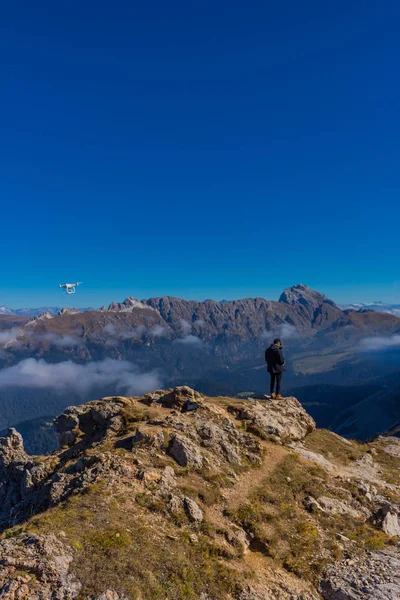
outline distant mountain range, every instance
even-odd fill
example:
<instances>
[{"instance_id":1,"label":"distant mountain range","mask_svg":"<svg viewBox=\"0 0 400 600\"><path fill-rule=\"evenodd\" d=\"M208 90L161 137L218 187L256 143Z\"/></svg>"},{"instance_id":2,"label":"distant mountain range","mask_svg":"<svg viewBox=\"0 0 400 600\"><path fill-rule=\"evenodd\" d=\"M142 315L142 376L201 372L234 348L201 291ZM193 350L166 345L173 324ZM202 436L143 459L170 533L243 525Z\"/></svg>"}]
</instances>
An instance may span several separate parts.
<instances>
[{"instance_id":1,"label":"distant mountain range","mask_svg":"<svg viewBox=\"0 0 400 600\"><path fill-rule=\"evenodd\" d=\"M374 302L360 303L355 303L339 305L341 309L345 310L349 309L357 311L358 310L372 310L378 312L383 312L395 315L400 317L400 304L390 304L379 301ZM26 316L31 317L38 316L43 313L47 312L53 315L57 315L62 310L61 307L55 306L44 306L36 308L23 308L13 309L3 305L4 306L0 306L0 315ZM91 307L73 309L81 312L97 310ZM116 302L110 304L110 310L114 306L124 306L124 303L114 303ZM229 303L231 301L225 300L220 300L221 304ZM124 302L128 303L134 299L129 298ZM103 306L101 310L106 310Z\"/></svg>"},{"instance_id":2,"label":"distant mountain range","mask_svg":"<svg viewBox=\"0 0 400 600\"><path fill-rule=\"evenodd\" d=\"M378 312L382 312L392 314L400 317L400 304L390 304L378 301L373 302L363 303L355 303L347 305L342 306L343 309L362 310L372 310Z\"/></svg>"},{"instance_id":3,"label":"distant mountain range","mask_svg":"<svg viewBox=\"0 0 400 600\"><path fill-rule=\"evenodd\" d=\"M210 396L267 391L267 377L263 351L275 336L282 338L287 361L287 370L284 377L285 389L299 396L322 427L332 426L346 435L363 439L392 427L399 421L400 391L400 319L394 314L363 309L341 308L321 293L300 284L284 291L277 302L256 298L219 302L208 300L201 302L165 297L138 300L131 297L98 310L81 311L66 309L56 312L47 310L33 317L11 314L0 315L0 430L12 424L57 413L66 406L105 394L140 394L158 387L166 388L185 383ZM371 419L371 404L375 402L380 404Z\"/></svg>"},{"instance_id":4,"label":"distant mountain range","mask_svg":"<svg viewBox=\"0 0 400 600\"><path fill-rule=\"evenodd\" d=\"M0 306L0 314L6 315L21 316L29 316L27 317L37 316L44 312L49 312L52 314L56 314L60 311L60 307L51 307L27 308L12 309L6 306Z\"/></svg>"},{"instance_id":5,"label":"distant mountain range","mask_svg":"<svg viewBox=\"0 0 400 600\"><path fill-rule=\"evenodd\" d=\"M38 316L41 314L46 312L55 315L59 313L61 309L60 307L48 306L41 307L35 308L26 308L12 309L8 307L4 306L0 306L0 315L24 316L31 317ZM78 311L82 312L95 309L91 308L77 308Z\"/></svg>"}]
</instances>

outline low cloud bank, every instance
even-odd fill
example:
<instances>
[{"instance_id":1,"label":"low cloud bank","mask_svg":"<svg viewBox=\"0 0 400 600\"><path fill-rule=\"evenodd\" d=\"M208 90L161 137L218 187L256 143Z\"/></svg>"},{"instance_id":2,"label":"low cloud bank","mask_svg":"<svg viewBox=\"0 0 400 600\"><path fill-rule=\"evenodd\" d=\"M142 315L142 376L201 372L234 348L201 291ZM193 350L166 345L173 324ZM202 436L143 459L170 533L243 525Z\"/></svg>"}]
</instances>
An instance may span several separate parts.
<instances>
[{"instance_id":1,"label":"low cloud bank","mask_svg":"<svg viewBox=\"0 0 400 600\"><path fill-rule=\"evenodd\" d=\"M191 333L192 329L192 325L186 320L184 319L180 319L180 324L182 329L183 335L183 336L187 336Z\"/></svg>"},{"instance_id":2,"label":"low cloud bank","mask_svg":"<svg viewBox=\"0 0 400 600\"><path fill-rule=\"evenodd\" d=\"M142 394L148 391L162 387L161 381L158 372L154 370L143 374L134 363L110 359L97 362L91 362L83 365L68 361L54 364L48 363L44 359L37 360L32 358L28 358L11 367L6 368L0 371L0 387L12 387L44 389L48 388L63 392L72 391L80 395L85 395L94 387L105 388L112 385L116 391L127 394Z\"/></svg>"},{"instance_id":3,"label":"low cloud bank","mask_svg":"<svg viewBox=\"0 0 400 600\"><path fill-rule=\"evenodd\" d=\"M76 336L68 334L60 334L53 332L39 333L26 329L16 328L12 328L2 332L0 332L0 346L5 346L11 343L14 348L20 346L24 338L30 339L33 343L48 342L53 345L61 347L69 347L79 345L80 341Z\"/></svg>"},{"instance_id":4,"label":"low cloud bank","mask_svg":"<svg viewBox=\"0 0 400 600\"><path fill-rule=\"evenodd\" d=\"M396 348L400 348L400 334L396 334L394 335L385 337L381 336L365 338L360 342L360 350L363 352L375 351L382 350L386 350Z\"/></svg>"},{"instance_id":5,"label":"low cloud bank","mask_svg":"<svg viewBox=\"0 0 400 600\"><path fill-rule=\"evenodd\" d=\"M266 330L265 328L260 337L265 341L269 341L272 342L274 338L280 338L285 341L290 340L299 339L300 335L296 327L288 323L284 323L270 331Z\"/></svg>"},{"instance_id":6,"label":"low cloud bank","mask_svg":"<svg viewBox=\"0 0 400 600\"><path fill-rule=\"evenodd\" d=\"M58 334L51 332L40 335L33 336L36 341L48 341L50 344L61 347L68 347L75 346L80 344L80 340L76 337L71 335L65 334Z\"/></svg>"},{"instance_id":7,"label":"low cloud bank","mask_svg":"<svg viewBox=\"0 0 400 600\"><path fill-rule=\"evenodd\" d=\"M107 345L112 345L119 340L136 339L141 339L144 334L153 337L161 337L167 334L167 329L158 324L154 326L150 327L140 324L135 327L128 329L121 329L110 323L104 326L103 330L109 338Z\"/></svg>"},{"instance_id":8,"label":"low cloud bank","mask_svg":"<svg viewBox=\"0 0 400 600\"><path fill-rule=\"evenodd\" d=\"M21 333L21 329L13 327L13 328L4 331L0 331L0 346L6 344L11 341L16 339Z\"/></svg>"},{"instance_id":9,"label":"low cloud bank","mask_svg":"<svg viewBox=\"0 0 400 600\"><path fill-rule=\"evenodd\" d=\"M175 340L176 343L189 346L200 347L204 345L203 340L197 336L192 334L192 325L188 321L184 319L180 319L180 323L182 330L183 336ZM200 326L205 323L200 319L194 322Z\"/></svg>"},{"instance_id":10,"label":"low cloud bank","mask_svg":"<svg viewBox=\"0 0 400 600\"><path fill-rule=\"evenodd\" d=\"M175 340L176 343L186 345L198 346L202 346L204 343L200 338L194 335L190 334L182 338L179 338Z\"/></svg>"},{"instance_id":11,"label":"low cloud bank","mask_svg":"<svg viewBox=\"0 0 400 600\"><path fill-rule=\"evenodd\" d=\"M118 329L114 324L108 323L110 324L105 325L103 329L106 334L111 337L121 339L140 339L145 332L147 328L142 324L132 328L124 330Z\"/></svg>"}]
</instances>

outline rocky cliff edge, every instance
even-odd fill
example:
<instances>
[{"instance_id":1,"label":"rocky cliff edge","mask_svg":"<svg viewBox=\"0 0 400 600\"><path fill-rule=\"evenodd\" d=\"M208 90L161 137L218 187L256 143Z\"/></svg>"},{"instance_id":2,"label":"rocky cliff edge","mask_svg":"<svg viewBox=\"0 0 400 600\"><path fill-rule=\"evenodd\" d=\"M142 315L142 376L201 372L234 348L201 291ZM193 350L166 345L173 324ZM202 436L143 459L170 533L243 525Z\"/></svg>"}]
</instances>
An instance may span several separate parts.
<instances>
[{"instance_id":1,"label":"rocky cliff edge","mask_svg":"<svg viewBox=\"0 0 400 600\"><path fill-rule=\"evenodd\" d=\"M185 386L167 390L157 390L140 398L111 397L68 408L55 421L61 448L48 457L27 456L21 435L13 428L0 442L0 595L1 599L64 600L178 599L285 600L389 600L400 597L400 488L399 483L400 439L383 437L369 444L358 444L317 428L313 420L294 397L280 400L219 398L207 398Z\"/></svg>"}]
</instances>

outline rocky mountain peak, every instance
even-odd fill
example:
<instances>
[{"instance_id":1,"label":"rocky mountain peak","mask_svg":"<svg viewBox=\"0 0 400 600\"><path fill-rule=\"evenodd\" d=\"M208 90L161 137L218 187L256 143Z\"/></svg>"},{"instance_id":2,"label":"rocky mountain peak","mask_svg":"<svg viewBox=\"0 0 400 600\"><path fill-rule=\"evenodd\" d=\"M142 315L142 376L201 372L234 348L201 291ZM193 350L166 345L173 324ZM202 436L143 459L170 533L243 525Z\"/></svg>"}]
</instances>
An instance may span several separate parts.
<instances>
[{"instance_id":1,"label":"rocky mountain peak","mask_svg":"<svg viewBox=\"0 0 400 600\"><path fill-rule=\"evenodd\" d=\"M64 307L63 309L62 307L58 313L58 316L66 315L79 314L81 311L77 309Z\"/></svg>"},{"instance_id":2,"label":"rocky mountain peak","mask_svg":"<svg viewBox=\"0 0 400 600\"><path fill-rule=\"evenodd\" d=\"M54 314L48 311L46 311L36 316L33 317L29 320L28 325L40 321L46 321L54 318ZM62 309L65 310L69 310L67 309Z\"/></svg>"},{"instance_id":3,"label":"rocky mountain peak","mask_svg":"<svg viewBox=\"0 0 400 600\"><path fill-rule=\"evenodd\" d=\"M280 296L278 304L285 305L289 307L298 314L308 319L313 328L324 329L332 325L332 323L343 316L341 309L331 300L319 292L315 291L303 284L298 284L290 288L287 288Z\"/></svg>"},{"instance_id":4,"label":"rocky mountain peak","mask_svg":"<svg viewBox=\"0 0 400 600\"><path fill-rule=\"evenodd\" d=\"M301 304L305 306L311 306L316 307L325 303L336 307L335 303L319 292L312 289L306 285L302 284L298 284L284 290L279 299L279 301L290 305Z\"/></svg>"},{"instance_id":5,"label":"rocky mountain peak","mask_svg":"<svg viewBox=\"0 0 400 600\"><path fill-rule=\"evenodd\" d=\"M108 311L117 312L131 312L136 309L152 309L142 302L138 300L133 297L127 297L122 303L118 302L113 302L108 306Z\"/></svg>"}]
</instances>

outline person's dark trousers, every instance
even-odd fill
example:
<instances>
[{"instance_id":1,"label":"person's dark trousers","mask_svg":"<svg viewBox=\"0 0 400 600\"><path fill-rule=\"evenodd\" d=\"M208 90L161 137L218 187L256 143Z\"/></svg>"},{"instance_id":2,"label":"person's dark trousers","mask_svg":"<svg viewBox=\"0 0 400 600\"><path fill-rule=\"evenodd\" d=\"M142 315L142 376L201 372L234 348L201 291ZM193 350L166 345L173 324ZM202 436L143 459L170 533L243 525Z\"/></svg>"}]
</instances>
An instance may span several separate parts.
<instances>
[{"instance_id":1,"label":"person's dark trousers","mask_svg":"<svg viewBox=\"0 0 400 600\"><path fill-rule=\"evenodd\" d=\"M276 384L276 393L278 396L281 392L281 387L282 373L270 373L270 379L271 377L270 384L270 392L271 394L274 392L275 382Z\"/></svg>"}]
</instances>

